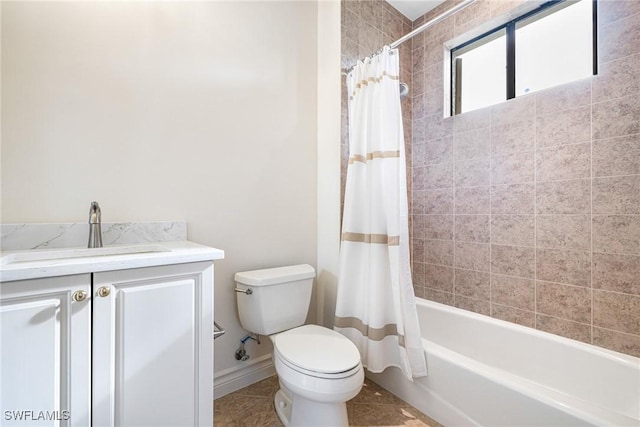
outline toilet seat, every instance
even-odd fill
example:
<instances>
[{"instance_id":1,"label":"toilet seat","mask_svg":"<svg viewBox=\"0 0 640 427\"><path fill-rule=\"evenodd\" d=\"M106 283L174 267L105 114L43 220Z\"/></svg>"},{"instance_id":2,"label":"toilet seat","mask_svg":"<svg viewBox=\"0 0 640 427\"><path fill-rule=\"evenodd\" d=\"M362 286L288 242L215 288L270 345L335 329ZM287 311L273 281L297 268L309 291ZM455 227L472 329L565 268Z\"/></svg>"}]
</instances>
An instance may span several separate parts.
<instances>
[{"instance_id":1,"label":"toilet seat","mask_svg":"<svg viewBox=\"0 0 640 427\"><path fill-rule=\"evenodd\" d=\"M280 333L274 337L274 353L283 363L292 369L304 374L319 378L336 379L345 378L355 374L361 369L360 356L358 349L348 338L330 329L315 325L305 325Z\"/></svg>"}]
</instances>

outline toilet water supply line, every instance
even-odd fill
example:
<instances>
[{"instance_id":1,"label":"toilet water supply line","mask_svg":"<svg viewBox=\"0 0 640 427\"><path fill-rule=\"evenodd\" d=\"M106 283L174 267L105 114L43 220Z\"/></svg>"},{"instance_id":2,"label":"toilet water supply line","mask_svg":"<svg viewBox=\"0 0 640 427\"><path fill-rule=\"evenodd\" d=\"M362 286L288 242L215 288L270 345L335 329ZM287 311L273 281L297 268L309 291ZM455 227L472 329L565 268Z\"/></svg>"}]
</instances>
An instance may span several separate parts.
<instances>
[{"instance_id":1,"label":"toilet water supply line","mask_svg":"<svg viewBox=\"0 0 640 427\"><path fill-rule=\"evenodd\" d=\"M246 361L251 357L247 353L245 347L245 343L250 340L253 340L257 342L257 344L261 344L260 342L260 338L258 334L248 334L241 339L239 348L235 352L235 356L236 360Z\"/></svg>"}]
</instances>

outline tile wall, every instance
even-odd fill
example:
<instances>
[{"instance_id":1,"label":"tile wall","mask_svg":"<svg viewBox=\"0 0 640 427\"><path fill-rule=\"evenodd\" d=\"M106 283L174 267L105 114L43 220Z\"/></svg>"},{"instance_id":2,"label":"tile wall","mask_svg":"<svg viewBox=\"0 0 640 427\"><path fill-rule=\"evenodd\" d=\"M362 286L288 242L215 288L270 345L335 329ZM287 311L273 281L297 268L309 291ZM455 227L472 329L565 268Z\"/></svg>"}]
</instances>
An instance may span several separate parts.
<instances>
[{"instance_id":1,"label":"tile wall","mask_svg":"<svg viewBox=\"0 0 640 427\"><path fill-rule=\"evenodd\" d=\"M410 59L402 58L403 80L410 68L411 116L405 119L406 133L411 137L408 163L411 167L412 267L415 295L640 357L640 1L599 0L599 75L454 117L445 117L444 86L445 42L507 14L515 15L523 0L480 0L421 34L411 41ZM380 29L389 28L385 15L402 21L405 33L408 25L384 2L343 2L343 66L351 66L354 58L369 55L367 41L377 27L376 38L396 35ZM412 23L414 28L458 2L450 0ZM371 5L383 11L381 27L368 25ZM346 104L343 100L343 159L347 159L346 132Z\"/></svg>"}]
</instances>

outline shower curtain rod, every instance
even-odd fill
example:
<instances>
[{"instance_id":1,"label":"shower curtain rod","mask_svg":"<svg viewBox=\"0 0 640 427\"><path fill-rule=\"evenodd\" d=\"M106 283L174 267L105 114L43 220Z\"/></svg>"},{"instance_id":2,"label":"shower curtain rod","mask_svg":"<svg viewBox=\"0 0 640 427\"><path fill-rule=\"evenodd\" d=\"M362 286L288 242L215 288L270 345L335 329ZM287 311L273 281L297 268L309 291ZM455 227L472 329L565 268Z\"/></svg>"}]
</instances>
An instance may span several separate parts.
<instances>
[{"instance_id":1,"label":"shower curtain rod","mask_svg":"<svg viewBox=\"0 0 640 427\"><path fill-rule=\"evenodd\" d=\"M393 49L422 32L428 28L442 21L451 15L468 6L477 0L464 0L455 6L432 19L426 22L389 45L391 49ZM355 66L355 65L342 72L343 75L347 75ZM379 54L383 50L380 50L373 55Z\"/></svg>"}]
</instances>

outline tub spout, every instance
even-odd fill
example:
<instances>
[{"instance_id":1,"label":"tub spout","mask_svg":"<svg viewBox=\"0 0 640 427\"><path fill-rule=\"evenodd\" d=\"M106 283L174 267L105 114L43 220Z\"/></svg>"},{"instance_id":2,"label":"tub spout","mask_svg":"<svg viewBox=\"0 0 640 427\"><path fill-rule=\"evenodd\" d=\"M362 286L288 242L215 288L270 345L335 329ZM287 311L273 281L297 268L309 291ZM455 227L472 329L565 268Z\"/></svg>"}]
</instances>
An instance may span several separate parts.
<instances>
[{"instance_id":1,"label":"tub spout","mask_svg":"<svg viewBox=\"0 0 640 427\"><path fill-rule=\"evenodd\" d=\"M103 247L102 239L101 226L101 211L98 202L91 202L89 224L89 233L88 248L96 248Z\"/></svg>"}]
</instances>

